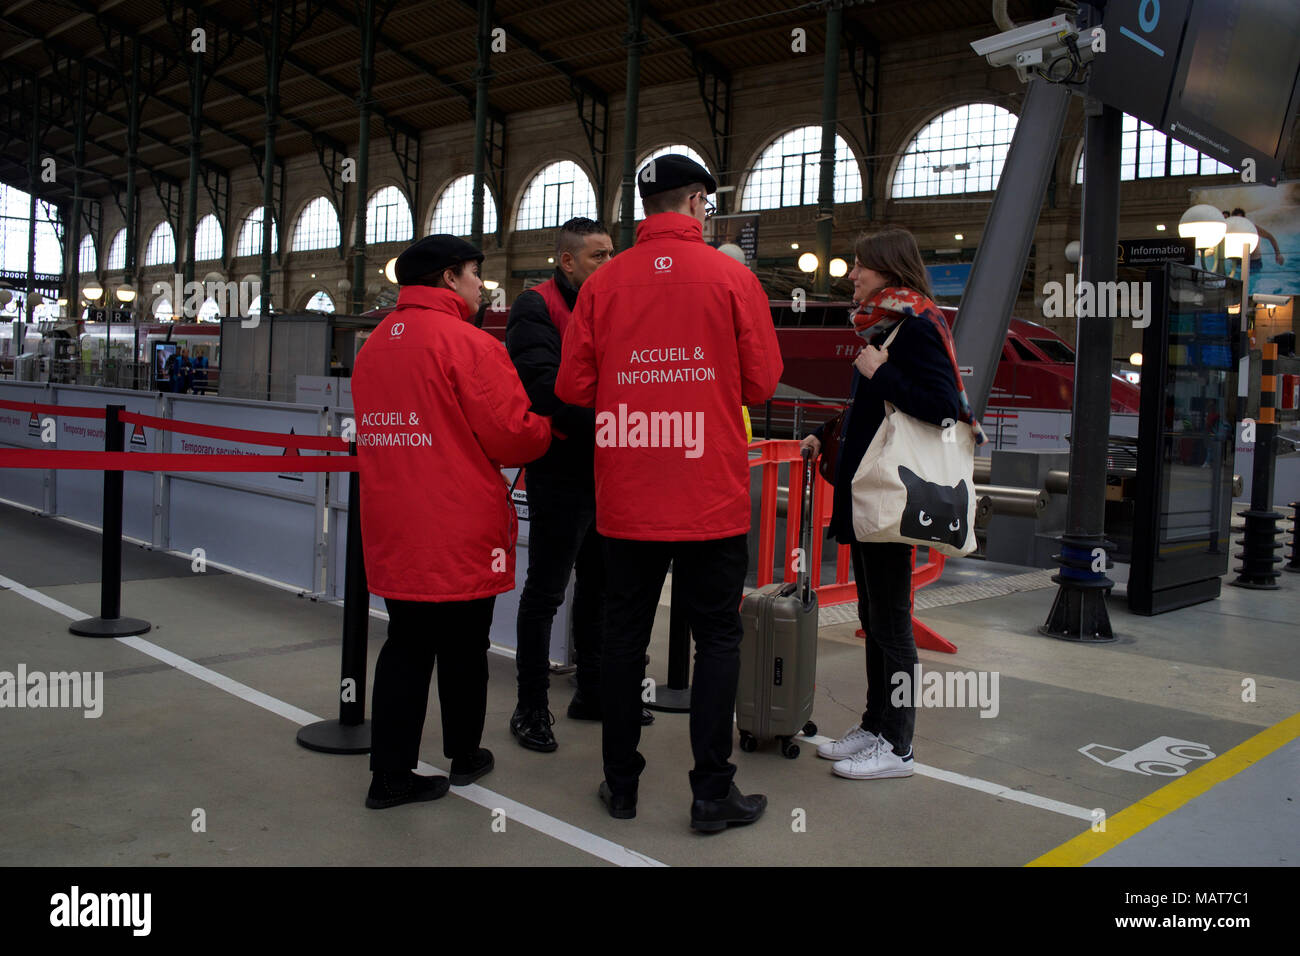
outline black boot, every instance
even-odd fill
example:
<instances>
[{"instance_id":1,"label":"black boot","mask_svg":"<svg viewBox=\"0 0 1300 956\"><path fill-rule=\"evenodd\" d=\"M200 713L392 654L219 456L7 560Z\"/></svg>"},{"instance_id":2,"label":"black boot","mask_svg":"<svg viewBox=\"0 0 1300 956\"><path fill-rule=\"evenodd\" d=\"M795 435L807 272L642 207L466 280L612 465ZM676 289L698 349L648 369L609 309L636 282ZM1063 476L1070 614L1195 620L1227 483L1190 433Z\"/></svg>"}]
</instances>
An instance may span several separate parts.
<instances>
[{"instance_id":1,"label":"black boot","mask_svg":"<svg viewBox=\"0 0 1300 956\"><path fill-rule=\"evenodd\" d=\"M384 809L411 802L430 801L445 796L449 789L448 778L441 776L422 776L409 771L375 771L365 803L369 809Z\"/></svg>"},{"instance_id":2,"label":"black boot","mask_svg":"<svg viewBox=\"0 0 1300 956\"><path fill-rule=\"evenodd\" d=\"M697 831L712 832L724 830L730 825L748 824L757 820L763 813L767 804L766 796L760 794L750 795L743 795L733 782L726 798L715 800L697 799L693 801L691 812L691 827Z\"/></svg>"},{"instance_id":3,"label":"black boot","mask_svg":"<svg viewBox=\"0 0 1300 956\"><path fill-rule=\"evenodd\" d=\"M524 748L545 753L555 752L558 745L551 728L554 718L544 704L540 706L528 706L519 704L510 720L510 730Z\"/></svg>"},{"instance_id":4,"label":"black boot","mask_svg":"<svg viewBox=\"0 0 1300 956\"><path fill-rule=\"evenodd\" d=\"M449 780L451 785L460 786L466 786L490 772L494 767L494 758L492 752L485 748L481 748L470 758L457 758L452 761Z\"/></svg>"}]
</instances>

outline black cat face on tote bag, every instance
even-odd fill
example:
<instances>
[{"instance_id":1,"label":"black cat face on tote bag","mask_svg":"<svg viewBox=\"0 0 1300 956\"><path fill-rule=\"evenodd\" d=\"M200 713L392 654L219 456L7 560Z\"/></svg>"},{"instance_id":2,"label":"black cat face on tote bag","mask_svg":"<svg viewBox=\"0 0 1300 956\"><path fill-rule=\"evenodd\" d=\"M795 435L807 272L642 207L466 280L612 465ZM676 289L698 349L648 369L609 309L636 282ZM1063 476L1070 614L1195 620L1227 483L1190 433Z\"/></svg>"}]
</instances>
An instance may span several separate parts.
<instances>
[{"instance_id":1,"label":"black cat face on tote bag","mask_svg":"<svg viewBox=\"0 0 1300 956\"><path fill-rule=\"evenodd\" d=\"M899 531L903 537L945 543L960 548L967 538L968 493L964 481L954 486L946 486L926 481L905 466L898 465L898 474L907 491L907 500L902 516Z\"/></svg>"}]
</instances>

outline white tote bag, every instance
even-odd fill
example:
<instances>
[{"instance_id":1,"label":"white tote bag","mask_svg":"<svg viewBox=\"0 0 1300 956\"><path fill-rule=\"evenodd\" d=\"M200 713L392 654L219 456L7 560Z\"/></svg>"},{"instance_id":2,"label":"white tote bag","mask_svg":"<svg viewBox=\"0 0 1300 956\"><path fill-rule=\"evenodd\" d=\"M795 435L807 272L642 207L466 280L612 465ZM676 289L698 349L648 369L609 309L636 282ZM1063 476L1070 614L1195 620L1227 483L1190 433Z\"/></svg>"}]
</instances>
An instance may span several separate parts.
<instances>
[{"instance_id":1,"label":"white tote bag","mask_svg":"<svg viewBox=\"0 0 1300 956\"><path fill-rule=\"evenodd\" d=\"M958 421L945 429L911 417L886 401L884 418L855 473L852 484L852 514L855 537L862 542L890 542L925 546L951 557L969 554L977 548L973 525L976 507L973 474L975 438L971 427ZM897 333L897 327L884 344L885 349Z\"/></svg>"}]
</instances>

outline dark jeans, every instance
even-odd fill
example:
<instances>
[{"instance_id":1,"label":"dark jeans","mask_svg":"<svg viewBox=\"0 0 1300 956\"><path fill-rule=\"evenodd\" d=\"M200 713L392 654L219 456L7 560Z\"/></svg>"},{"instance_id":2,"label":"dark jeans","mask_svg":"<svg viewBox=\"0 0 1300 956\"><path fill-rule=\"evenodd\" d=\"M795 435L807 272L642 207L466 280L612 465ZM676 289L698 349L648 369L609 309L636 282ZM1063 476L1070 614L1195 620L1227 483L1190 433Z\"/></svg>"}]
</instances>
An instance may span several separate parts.
<instances>
[{"instance_id":1,"label":"dark jeans","mask_svg":"<svg viewBox=\"0 0 1300 956\"><path fill-rule=\"evenodd\" d=\"M594 488L527 474L529 516L528 565L525 583L520 595L517 623L518 702L527 706L546 706L549 683L549 648L554 617L563 600L571 572L576 572L572 616L578 687L583 697L600 706L601 633L605 606L605 571L602 538L596 530Z\"/></svg>"},{"instance_id":2,"label":"dark jeans","mask_svg":"<svg viewBox=\"0 0 1300 956\"><path fill-rule=\"evenodd\" d=\"M736 768L728 761L732 751L734 710L739 670L739 651L743 630L739 611L748 556L746 535L711 540L663 542L606 538L608 592L601 677L604 704L603 751L605 778L614 793L635 793L645 761L637 749L641 732L642 685L645 675L645 655L668 565L672 562L674 600L682 603L695 643L689 732L695 764L689 778L696 799L720 799L728 794Z\"/></svg>"},{"instance_id":3,"label":"dark jeans","mask_svg":"<svg viewBox=\"0 0 1300 956\"><path fill-rule=\"evenodd\" d=\"M899 543L874 543L854 542L851 546L854 574L859 600L859 618L866 635L867 704L861 720L862 728L885 738L899 755L906 754L911 745L915 724L915 712L912 695L908 695L903 706L895 706L891 698L895 686L890 679L899 672L906 674L914 696L914 667L918 660L911 623L911 600L912 546Z\"/></svg>"},{"instance_id":4,"label":"dark jeans","mask_svg":"<svg viewBox=\"0 0 1300 956\"><path fill-rule=\"evenodd\" d=\"M473 757L479 748L486 715L489 635L495 597L456 602L419 602L384 599L390 617L388 636L377 659L373 689L371 771L399 771L416 767L431 681L436 658L445 756L450 759Z\"/></svg>"}]
</instances>

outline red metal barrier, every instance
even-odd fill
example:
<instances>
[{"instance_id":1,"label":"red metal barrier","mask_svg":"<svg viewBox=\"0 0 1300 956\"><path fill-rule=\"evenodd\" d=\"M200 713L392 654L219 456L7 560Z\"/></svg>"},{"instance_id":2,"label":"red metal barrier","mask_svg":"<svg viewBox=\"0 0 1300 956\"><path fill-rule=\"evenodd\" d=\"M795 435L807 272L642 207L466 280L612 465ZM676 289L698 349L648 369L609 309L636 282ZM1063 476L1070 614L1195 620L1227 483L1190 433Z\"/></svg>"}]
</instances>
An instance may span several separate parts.
<instances>
[{"instance_id":1,"label":"red metal barrier","mask_svg":"<svg viewBox=\"0 0 1300 956\"><path fill-rule=\"evenodd\" d=\"M779 471L782 465L789 465L791 476L797 476L801 459L798 440L769 440L750 443L750 468L761 468L759 545L757 587L773 584ZM805 556L820 606L827 607L858 600L856 586L851 579L852 564L849 545L836 545L835 581L824 583L820 581L825 533L830 524L834 489L819 475L814 482L813 513L817 522L813 537L812 554ZM916 590L940 579L945 562L943 555L931 550L926 563L917 568L913 547L912 602ZM912 625L917 647L955 654L956 646L913 617ZM782 581L795 581L799 523L787 519ZM788 479L787 516L801 513L803 489L800 480ZM860 628L857 636L864 636Z\"/></svg>"}]
</instances>

